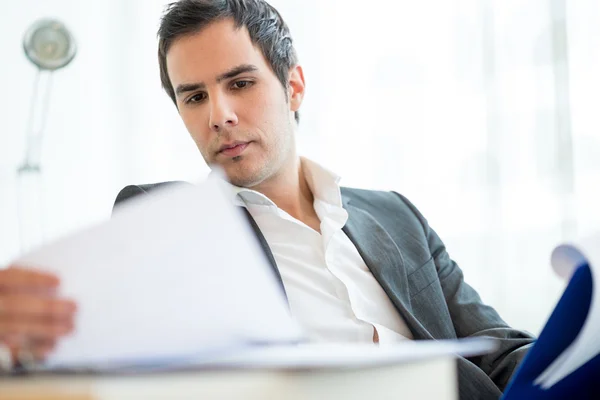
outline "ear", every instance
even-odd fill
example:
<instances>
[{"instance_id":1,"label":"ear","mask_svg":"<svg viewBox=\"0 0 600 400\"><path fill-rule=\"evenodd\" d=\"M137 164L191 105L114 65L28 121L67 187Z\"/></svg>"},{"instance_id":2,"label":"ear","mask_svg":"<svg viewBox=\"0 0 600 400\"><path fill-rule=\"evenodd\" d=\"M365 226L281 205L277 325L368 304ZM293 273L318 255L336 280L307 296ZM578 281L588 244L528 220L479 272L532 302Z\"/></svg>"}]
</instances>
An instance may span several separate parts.
<instances>
[{"instance_id":1,"label":"ear","mask_svg":"<svg viewBox=\"0 0 600 400\"><path fill-rule=\"evenodd\" d=\"M305 83L303 71L302 67L300 65L296 65L289 70L288 79L288 97L290 105L290 111L295 112L299 110L303 100L305 92Z\"/></svg>"}]
</instances>

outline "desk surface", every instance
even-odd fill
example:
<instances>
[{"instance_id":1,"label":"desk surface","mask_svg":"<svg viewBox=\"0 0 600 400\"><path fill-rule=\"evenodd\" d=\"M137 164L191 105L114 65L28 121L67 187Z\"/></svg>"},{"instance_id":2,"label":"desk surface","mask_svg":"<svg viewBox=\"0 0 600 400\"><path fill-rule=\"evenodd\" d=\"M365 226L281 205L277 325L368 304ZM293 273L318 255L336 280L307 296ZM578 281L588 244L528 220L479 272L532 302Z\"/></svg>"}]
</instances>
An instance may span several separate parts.
<instances>
[{"instance_id":1,"label":"desk surface","mask_svg":"<svg viewBox=\"0 0 600 400\"><path fill-rule=\"evenodd\" d=\"M166 399L240 399L249 400L270 399L285 400L342 399L346 400L417 399L455 400L457 396L456 362L451 356L431 360L392 366L332 371L305 371L240 370L183 372L124 376L36 376L0 378L0 400L50 400L63 399L67 400Z\"/></svg>"}]
</instances>

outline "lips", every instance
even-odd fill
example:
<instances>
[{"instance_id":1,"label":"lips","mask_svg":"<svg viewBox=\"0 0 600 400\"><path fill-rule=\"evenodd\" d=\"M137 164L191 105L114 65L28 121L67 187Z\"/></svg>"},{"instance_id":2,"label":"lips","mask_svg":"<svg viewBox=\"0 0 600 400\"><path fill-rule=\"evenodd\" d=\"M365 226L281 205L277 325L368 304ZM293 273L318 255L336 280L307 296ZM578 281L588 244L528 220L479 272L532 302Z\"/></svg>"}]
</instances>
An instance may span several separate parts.
<instances>
[{"instance_id":1,"label":"lips","mask_svg":"<svg viewBox=\"0 0 600 400\"><path fill-rule=\"evenodd\" d=\"M228 157L235 157L241 155L251 142L232 142L234 143L224 144L220 149L219 154L222 154Z\"/></svg>"}]
</instances>

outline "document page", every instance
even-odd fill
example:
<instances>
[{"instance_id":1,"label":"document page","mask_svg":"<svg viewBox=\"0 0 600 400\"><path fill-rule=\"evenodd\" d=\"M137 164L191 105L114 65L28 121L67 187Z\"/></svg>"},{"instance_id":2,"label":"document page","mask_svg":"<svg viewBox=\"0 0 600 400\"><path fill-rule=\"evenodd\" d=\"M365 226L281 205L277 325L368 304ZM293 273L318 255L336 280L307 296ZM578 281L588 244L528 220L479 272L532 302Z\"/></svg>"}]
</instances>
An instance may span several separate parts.
<instances>
[{"instance_id":1,"label":"document page","mask_svg":"<svg viewBox=\"0 0 600 400\"><path fill-rule=\"evenodd\" d=\"M56 273L61 280L60 294L76 300L78 304L75 333L60 342L56 350L47 361L46 367L67 368L142 364L159 360L188 359L193 355L210 354L248 342L284 343L297 342L303 338L302 332L290 316L284 294L255 236L239 208L234 206L224 194L221 182L217 177L196 185L175 187L125 203L110 220L50 243L21 257L16 263Z\"/></svg>"},{"instance_id":2,"label":"document page","mask_svg":"<svg viewBox=\"0 0 600 400\"><path fill-rule=\"evenodd\" d=\"M560 246L555 249L552 255L552 264L556 274L568 280L576 268L587 263L591 271L593 283L593 293L589 311L584 324L576 339L570 345L538 378L535 383L546 389L552 386L600 353L600 232L575 243Z\"/></svg>"}]
</instances>

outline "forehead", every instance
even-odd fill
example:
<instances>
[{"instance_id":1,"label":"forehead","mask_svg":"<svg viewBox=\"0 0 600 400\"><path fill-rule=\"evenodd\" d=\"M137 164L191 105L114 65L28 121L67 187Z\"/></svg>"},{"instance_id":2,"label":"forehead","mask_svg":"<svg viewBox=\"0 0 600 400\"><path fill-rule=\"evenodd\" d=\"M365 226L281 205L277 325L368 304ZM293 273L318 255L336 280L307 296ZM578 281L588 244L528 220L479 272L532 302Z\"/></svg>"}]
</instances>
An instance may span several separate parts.
<instances>
[{"instance_id":1,"label":"forehead","mask_svg":"<svg viewBox=\"0 0 600 400\"><path fill-rule=\"evenodd\" d=\"M208 83L214 80L216 76L232 68L242 64L254 64L260 71L268 67L260 50L254 46L245 27L236 29L232 20L224 20L212 23L197 33L178 38L171 46L166 57L168 73L173 87L184 82L195 82L202 81Z\"/></svg>"}]
</instances>

